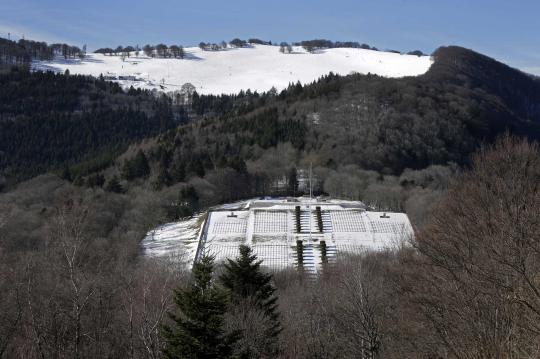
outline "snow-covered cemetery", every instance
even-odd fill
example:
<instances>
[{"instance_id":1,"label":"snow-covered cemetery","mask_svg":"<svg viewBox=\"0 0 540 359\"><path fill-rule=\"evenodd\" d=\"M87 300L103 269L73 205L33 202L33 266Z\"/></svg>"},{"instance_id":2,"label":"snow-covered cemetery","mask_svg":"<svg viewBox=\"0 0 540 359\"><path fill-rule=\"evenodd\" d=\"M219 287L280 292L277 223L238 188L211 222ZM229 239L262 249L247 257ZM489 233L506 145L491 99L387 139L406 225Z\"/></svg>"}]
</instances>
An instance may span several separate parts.
<instances>
[{"instance_id":1,"label":"snow-covered cemetery","mask_svg":"<svg viewBox=\"0 0 540 359\"><path fill-rule=\"evenodd\" d=\"M186 47L184 58L153 58L141 53L132 52L127 56L114 56L98 53L88 54L81 58L70 58L58 57L52 61L36 61L32 64L33 70L50 70L64 73L67 69L72 74L102 76L106 79L117 82L125 88L133 87L168 92L180 91L185 84L193 84L198 94L230 94L248 90L262 92L269 91L273 87L279 91L298 81L304 84L312 82L331 72L341 75L348 75L352 73L373 74L388 77L417 76L425 73L431 67L432 59L428 56L420 56L355 48L336 48L322 49L309 53L300 46L294 46L289 54L279 52L279 46L263 45L250 45L249 47L231 48L213 51L201 49L197 47Z\"/></svg>"},{"instance_id":2,"label":"snow-covered cemetery","mask_svg":"<svg viewBox=\"0 0 540 359\"><path fill-rule=\"evenodd\" d=\"M249 245L263 262L263 266L276 270L292 267L300 268L309 273L317 273L327 263L333 263L342 254L361 254L367 251L375 251L395 248L406 244L413 235L413 229L406 214L369 211L368 207L361 202L336 200L324 198L301 197L296 198L258 199L218 207L210 210L205 214L187 221L166 225L148 234L143 244L147 255L155 256L169 254L175 251L184 253L186 263L192 263L205 254L214 256L217 262L238 256L240 243Z\"/></svg>"}]
</instances>

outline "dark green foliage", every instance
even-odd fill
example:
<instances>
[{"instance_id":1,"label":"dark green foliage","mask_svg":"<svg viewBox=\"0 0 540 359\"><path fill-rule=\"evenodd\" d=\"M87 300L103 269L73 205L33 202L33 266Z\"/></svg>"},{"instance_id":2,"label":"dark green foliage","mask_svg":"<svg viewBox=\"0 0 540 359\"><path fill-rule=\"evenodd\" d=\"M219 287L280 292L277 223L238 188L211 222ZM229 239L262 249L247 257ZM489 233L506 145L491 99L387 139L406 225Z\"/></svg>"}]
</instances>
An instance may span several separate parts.
<instances>
[{"instance_id":1,"label":"dark green foliage","mask_svg":"<svg viewBox=\"0 0 540 359\"><path fill-rule=\"evenodd\" d=\"M411 51L406 54L410 55L421 56L425 56L425 55L422 51L418 50L413 50L415 51Z\"/></svg>"},{"instance_id":2,"label":"dark green foliage","mask_svg":"<svg viewBox=\"0 0 540 359\"><path fill-rule=\"evenodd\" d=\"M61 172L60 177L61 178L67 181L71 181L70 182L73 180L73 176L71 171L69 167L70 166L65 165Z\"/></svg>"},{"instance_id":3,"label":"dark green foliage","mask_svg":"<svg viewBox=\"0 0 540 359\"><path fill-rule=\"evenodd\" d=\"M123 191L123 189L117 177L118 176L113 176L107 183L105 187L105 190L109 192L118 193L122 193Z\"/></svg>"},{"instance_id":4,"label":"dark green foliage","mask_svg":"<svg viewBox=\"0 0 540 359\"><path fill-rule=\"evenodd\" d=\"M150 173L150 169L147 157L142 150L139 150L134 158L132 159L125 160L122 170L122 177L129 181L139 178L143 178L148 177Z\"/></svg>"},{"instance_id":5,"label":"dark green foliage","mask_svg":"<svg viewBox=\"0 0 540 359\"><path fill-rule=\"evenodd\" d=\"M69 164L74 178L79 174L84 176L111 164L114 157L133 141L154 135L173 126L173 122L168 103L161 99L156 99L148 93L132 96L125 95L118 85L89 77L38 72L32 73L25 71L13 70L0 76L0 157L0 169L12 181L24 179L51 170L57 170ZM87 169L75 168L74 164L88 160ZM95 167L97 158L101 163L97 169L88 166Z\"/></svg>"},{"instance_id":6,"label":"dark green foliage","mask_svg":"<svg viewBox=\"0 0 540 359\"><path fill-rule=\"evenodd\" d=\"M199 197L194 187L192 186L186 186L181 189L179 196L179 201L180 203L188 206L194 210L194 211L198 210L199 204Z\"/></svg>"},{"instance_id":7,"label":"dark green foliage","mask_svg":"<svg viewBox=\"0 0 540 359\"><path fill-rule=\"evenodd\" d=\"M263 312L265 317L269 319L269 324L265 329L265 336L268 340L265 350L267 355L275 354L277 349L277 338L281 330L281 326L277 309L277 298L274 294L276 289L272 283L272 275L264 273L261 268L262 260L257 260L257 257L249 246L245 245L240 245L239 249L240 253L239 257L234 260L228 259L225 265L225 271L220 277L220 282L229 292L232 305L248 302L254 308ZM250 348L243 348L244 357L250 357Z\"/></svg>"},{"instance_id":8,"label":"dark green foliage","mask_svg":"<svg viewBox=\"0 0 540 359\"><path fill-rule=\"evenodd\" d=\"M271 45L271 41L266 41L256 38L250 38L249 40L248 38L248 43L251 44L267 45Z\"/></svg>"},{"instance_id":9,"label":"dark green foliage","mask_svg":"<svg viewBox=\"0 0 540 359\"><path fill-rule=\"evenodd\" d=\"M296 46L302 46L306 51L311 52L317 49L332 48L360 48L365 49L378 50L377 49L366 44L361 44L357 42L353 41L336 41L334 42L329 40L321 39L316 39L312 40L306 40L299 42L293 44Z\"/></svg>"},{"instance_id":10,"label":"dark green foliage","mask_svg":"<svg viewBox=\"0 0 540 359\"><path fill-rule=\"evenodd\" d=\"M172 178L167 169L163 167L160 166L159 168L157 177L154 183L153 182L154 187L156 190L160 190L164 187L169 186L172 182Z\"/></svg>"},{"instance_id":11,"label":"dark green foliage","mask_svg":"<svg viewBox=\"0 0 540 359\"><path fill-rule=\"evenodd\" d=\"M105 181L105 177L100 173L96 173L89 175L86 180L86 185L89 187L101 187L104 185Z\"/></svg>"},{"instance_id":12,"label":"dark green foliage","mask_svg":"<svg viewBox=\"0 0 540 359\"><path fill-rule=\"evenodd\" d=\"M164 326L163 333L166 343L166 347L164 351L165 357L170 359L189 358L214 359L232 358L232 346L238 337L238 333L226 334L224 328L224 315L227 309L228 298L226 291L214 284L213 275L213 258L205 256L199 262L194 264L192 282L188 289L176 289L174 300L177 312L168 314L173 323Z\"/></svg>"},{"instance_id":13,"label":"dark green foliage","mask_svg":"<svg viewBox=\"0 0 540 359\"><path fill-rule=\"evenodd\" d=\"M299 194L298 191L298 180L297 171L295 167L291 167L290 171L289 172L287 181L288 187L288 195L292 196L296 196Z\"/></svg>"},{"instance_id":14,"label":"dark green foliage","mask_svg":"<svg viewBox=\"0 0 540 359\"><path fill-rule=\"evenodd\" d=\"M240 38L235 38L229 42L231 46L236 47L243 47L247 45L247 42L244 40L238 39Z\"/></svg>"},{"instance_id":15,"label":"dark green foliage","mask_svg":"<svg viewBox=\"0 0 540 359\"><path fill-rule=\"evenodd\" d=\"M166 207L167 216L169 220L176 220L182 218L191 217L199 208L199 198L197 192L193 186L184 186L180 191L177 202L171 205Z\"/></svg>"}]
</instances>

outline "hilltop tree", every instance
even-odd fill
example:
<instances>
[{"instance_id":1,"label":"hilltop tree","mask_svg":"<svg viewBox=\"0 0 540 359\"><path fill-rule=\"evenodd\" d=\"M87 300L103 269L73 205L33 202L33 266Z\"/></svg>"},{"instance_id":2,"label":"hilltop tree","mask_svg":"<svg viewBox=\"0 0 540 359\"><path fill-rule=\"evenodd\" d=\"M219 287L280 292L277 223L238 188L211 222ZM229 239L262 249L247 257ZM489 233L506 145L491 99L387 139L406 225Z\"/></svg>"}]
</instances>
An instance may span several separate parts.
<instances>
[{"instance_id":1,"label":"hilltop tree","mask_svg":"<svg viewBox=\"0 0 540 359\"><path fill-rule=\"evenodd\" d=\"M167 45L163 44L159 44L155 47L158 58L159 57L167 57L168 48Z\"/></svg>"},{"instance_id":2,"label":"hilltop tree","mask_svg":"<svg viewBox=\"0 0 540 359\"><path fill-rule=\"evenodd\" d=\"M154 47L148 44L144 46L143 49L144 54L149 57L154 57Z\"/></svg>"},{"instance_id":3,"label":"hilltop tree","mask_svg":"<svg viewBox=\"0 0 540 359\"><path fill-rule=\"evenodd\" d=\"M262 260L258 260L250 247L245 245L239 245L240 255L234 260L229 260L225 266L225 271L220 277L220 283L228 290L233 307L231 310L234 323L231 329L243 331L243 335L237 346L237 350L242 357L258 357L265 356L274 357L277 353L277 337L282 330L277 309L277 298L274 294L275 288L272 283L272 275L264 273L261 269Z\"/></svg>"},{"instance_id":4,"label":"hilltop tree","mask_svg":"<svg viewBox=\"0 0 540 359\"><path fill-rule=\"evenodd\" d=\"M174 58L178 58L183 59L185 55L184 50L184 48L180 45L171 45L169 48L170 53L171 53Z\"/></svg>"},{"instance_id":5,"label":"hilltop tree","mask_svg":"<svg viewBox=\"0 0 540 359\"><path fill-rule=\"evenodd\" d=\"M280 45L280 50L278 50L282 53L289 53L289 55L292 51L292 46L290 45L286 42L282 42Z\"/></svg>"},{"instance_id":6,"label":"hilltop tree","mask_svg":"<svg viewBox=\"0 0 540 359\"><path fill-rule=\"evenodd\" d=\"M132 46L128 46L123 49L123 55L129 57L131 52L135 52L135 48Z\"/></svg>"},{"instance_id":7,"label":"hilltop tree","mask_svg":"<svg viewBox=\"0 0 540 359\"><path fill-rule=\"evenodd\" d=\"M233 345L238 339L238 333L226 333L224 326L224 316L226 312L228 300L226 291L215 284L213 277L214 266L212 257L204 256L199 262L194 264L192 282L188 289L176 289L174 300L177 309L176 313L168 313L172 323L163 327L163 333L166 343L164 353L166 358L232 358Z\"/></svg>"},{"instance_id":8,"label":"hilltop tree","mask_svg":"<svg viewBox=\"0 0 540 359\"><path fill-rule=\"evenodd\" d=\"M238 39L240 38L236 38L232 40L229 43L231 46L239 48L240 47L245 47L247 44L248 43L244 40Z\"/></svg>"}]
</instances>

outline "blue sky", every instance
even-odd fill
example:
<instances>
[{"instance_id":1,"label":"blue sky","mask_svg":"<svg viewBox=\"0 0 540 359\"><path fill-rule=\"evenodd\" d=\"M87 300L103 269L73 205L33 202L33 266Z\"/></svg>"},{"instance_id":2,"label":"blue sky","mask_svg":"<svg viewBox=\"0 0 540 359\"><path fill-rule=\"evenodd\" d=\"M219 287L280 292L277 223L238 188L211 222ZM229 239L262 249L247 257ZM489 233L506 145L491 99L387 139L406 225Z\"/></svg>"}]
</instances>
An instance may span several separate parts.
<instances>
[{"instance_id":1,"label":"blue sky","mask_svg":"<svg viewBox=\"0 0 540 359\"><path fill-rule=\"evenodd\" d=\"M154 44L160 42L168 44L196 45L201 41L214 41L229 40L235 37L257 37L274 41L295 41L314 38L364 42L382 49L411 50L418 49L430 53L439 46L453 44L471 48L529 72L540 74L540 0L331 0L275 0L267 1L227 0L106 0L0 0L0 36L5 37L11 31L13 39L24 35L28 38L49 41L63 41L78 45L87 44L90 49L106 46Z\"/></svg>"}]
</instances>

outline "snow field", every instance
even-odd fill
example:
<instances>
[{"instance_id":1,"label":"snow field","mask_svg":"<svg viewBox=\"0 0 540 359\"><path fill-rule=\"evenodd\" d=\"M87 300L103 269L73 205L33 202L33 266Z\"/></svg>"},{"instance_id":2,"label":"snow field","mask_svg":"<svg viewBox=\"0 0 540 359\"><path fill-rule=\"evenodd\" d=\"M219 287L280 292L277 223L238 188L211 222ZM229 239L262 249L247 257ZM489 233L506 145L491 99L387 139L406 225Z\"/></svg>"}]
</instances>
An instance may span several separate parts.
<instances>
[{"instance_id":1,"label":"snow field","mask_svg":"<svg viewBox=\"0 0 540 359\"><path fill-rule=\"evenodd\" d=\"M120 56L109 56L101 54L89 54L84 60L59 58L51 62L36 61L33 65L34 70L51 70L61 72L68 70L73 74L80 74L97 76L130 77L130 80L118 80L121 86L168 91L180 90L185 83L192 83L199 94L230 94L249 89L260 92L267 91L274 87L278 90L282 90L290 84L299 81L304 84L309 83L330 72L342 75L347 75L355 72L365 74L370 73L388 77L416 76L425 73L431 65L432 61L428 56L403 55L394 53L362 49L340 48L321 50L314 53L307 53L300 47L294 47L293 54L280 54L278 46L262 45L254 45L248 48L233 48L217 51L204 51L194 47L184 49L187 56L183 59L165 58L149 58L143 55L128 57L123 62Z\"/></svg>"}]
</instances>

